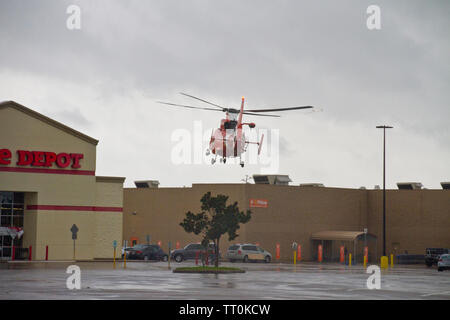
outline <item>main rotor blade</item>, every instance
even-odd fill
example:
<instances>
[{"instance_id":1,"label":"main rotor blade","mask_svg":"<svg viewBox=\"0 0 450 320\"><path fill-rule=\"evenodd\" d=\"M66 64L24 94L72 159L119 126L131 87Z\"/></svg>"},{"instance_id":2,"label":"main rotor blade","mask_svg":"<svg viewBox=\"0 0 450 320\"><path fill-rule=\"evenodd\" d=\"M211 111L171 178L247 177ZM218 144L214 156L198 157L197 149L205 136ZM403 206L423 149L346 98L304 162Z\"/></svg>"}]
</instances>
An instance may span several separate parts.
<instances>
[{"instance_id":1,"label":"main rotor blade","mask_svg":"<svg viewBox=\"0 0 450 320\"><path fill-rule=\"evenodd\" d=\"M223 110L223 109L227 109L223 107L213 103L197 97L184 93L180 92L180 94L203 102L214 106L219 108Z\"/></svg>"},{"instance_id":2,"label":"main rotor blade","mask_svg":"<svg viewBox=\"0 0 450 320\"><path fill-rule=\"evenodd\" d=\"M281 108L263 109L251 109L253 110L246 109L246 111L255 112L268 112L277 111L275 112L281 111L285 111L303 109L309 109L314 107L312 106L300 106L296 107L291 107Z\"/></svg>"},{"instance_id":3,"label":"main rotor blade","mask_svg":"<svg viewBox=\"0 0 450 320\"><path fill-rule=\"evenodd\" d=\"M176 104L167 102L157 101L155 102L159 103L164 104L172 106L188 108L192 109L196 109L212 111L217 111L221 112L224 110L220 110L211 108L197 107L185 105Z\"/></svg>"},{"instance_id":4,"label":"main rotor blade","mask_svg":"<svg viewBox=\"0 0 450 320\"><path fill-rule=\"evenodd\" d=\"M275 115L259 114L247 112L244 111L243 114L251 115L256 116L274 117L282 117L279 115Z\"/></svg>"}]
</instances>

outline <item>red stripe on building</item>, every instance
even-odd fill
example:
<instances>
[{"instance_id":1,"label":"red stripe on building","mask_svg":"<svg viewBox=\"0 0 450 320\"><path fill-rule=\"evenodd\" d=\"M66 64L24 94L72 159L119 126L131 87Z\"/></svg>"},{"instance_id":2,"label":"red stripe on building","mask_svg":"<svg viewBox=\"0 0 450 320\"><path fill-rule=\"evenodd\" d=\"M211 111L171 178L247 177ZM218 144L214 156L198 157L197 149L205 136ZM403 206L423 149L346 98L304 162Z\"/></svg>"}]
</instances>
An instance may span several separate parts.
<instances>
[{"instance_id":1,"label":"red stripe on building","mask_svg":"<svg viewBox=\"0 0 450 320\"><path fill-rule=\"evenodd\" d=\"M82 175L96 176L95 175L95 171L81 170L74 170L56 169L34 168L9 167L0 167L0 171L7 172L12 172L33 173L58 174Z\"/></svg>"},{"instance_id":2,"label":"red stripe on building","mask_svg":"<svg viewBox=\"0 0 450 320\"><path fill-rule=\"evenodd\" d=\"M122 207L110 207L88 206L77 206L57 205L28 205L26 210L42 210L63 211L91 211L112 212L120 212L124 211Z\"/></svg>"}]
</instances>

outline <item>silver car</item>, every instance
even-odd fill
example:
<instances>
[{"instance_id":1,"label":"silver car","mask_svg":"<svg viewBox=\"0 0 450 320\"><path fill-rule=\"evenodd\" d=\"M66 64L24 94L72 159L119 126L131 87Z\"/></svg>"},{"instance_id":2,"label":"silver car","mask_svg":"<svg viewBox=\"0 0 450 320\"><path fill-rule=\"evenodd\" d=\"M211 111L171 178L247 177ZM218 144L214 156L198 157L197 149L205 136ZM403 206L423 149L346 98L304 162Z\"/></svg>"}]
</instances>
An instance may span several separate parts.
<instances>
[{"instance_id":1,"label":"silver car","mask_svg":"<svg viewBox=\"0 0 450 320\"><path fill-rule=\"evenodd\" d=\"M267 263L271 262L272 256L269 252L260 247L253 244L234 244L236 245L231 245L228 249L226 257L230 262L239 261L247 262L252 261L263 261Z\"/></svg>"},{"instance_id":2,"label":"silver car","mask_svg":"<svg viewBox=\"0 0 450 320\"><path fill-rule=\"evenodd\" d=\"M440 256L438 262L438 271L442 271L446 269L450 269L450 254L444 254Z\"/></svg>"}]
</instances>

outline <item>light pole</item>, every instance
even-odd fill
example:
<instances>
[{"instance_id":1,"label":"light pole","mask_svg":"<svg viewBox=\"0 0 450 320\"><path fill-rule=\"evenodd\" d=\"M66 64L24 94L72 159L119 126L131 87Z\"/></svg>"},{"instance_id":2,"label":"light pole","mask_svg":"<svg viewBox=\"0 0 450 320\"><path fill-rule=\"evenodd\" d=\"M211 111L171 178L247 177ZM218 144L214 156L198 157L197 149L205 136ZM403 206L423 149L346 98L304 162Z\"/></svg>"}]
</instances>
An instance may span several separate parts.
<instances>
[{"instance_id":1,"label":"light pole","mask_svg":"<svg viewBox=\"0 0 450 320\"><path fill-rule=\"evenodd\" d=\"M384 125L376 126L376 128L381 129L383 129L383 256L386 256L386 195L385 182L386 178L385 169L385 151L386 147L385 138L385 133L386 129L389 129L394 127Z\"/></svg>"}]
</instances>

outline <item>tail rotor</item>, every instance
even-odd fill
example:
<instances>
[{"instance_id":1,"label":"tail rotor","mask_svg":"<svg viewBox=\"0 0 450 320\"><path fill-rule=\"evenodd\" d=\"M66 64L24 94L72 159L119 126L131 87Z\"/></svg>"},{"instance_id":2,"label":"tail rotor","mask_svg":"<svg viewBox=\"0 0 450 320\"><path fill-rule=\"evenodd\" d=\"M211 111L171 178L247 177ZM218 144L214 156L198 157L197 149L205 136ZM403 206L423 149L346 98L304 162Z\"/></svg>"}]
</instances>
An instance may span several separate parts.
<instances>
[{"instance_id":1,"label":"tail rotor","mask_svg":"<svg viewBox=\"0 0 450 320\"><path fill-rule=\"evenodd\" d=\"M260 142L258 144L258 155L260 155L262 147L264 136L264 134L262 134Z\"/></svg>"}]
</instances>

